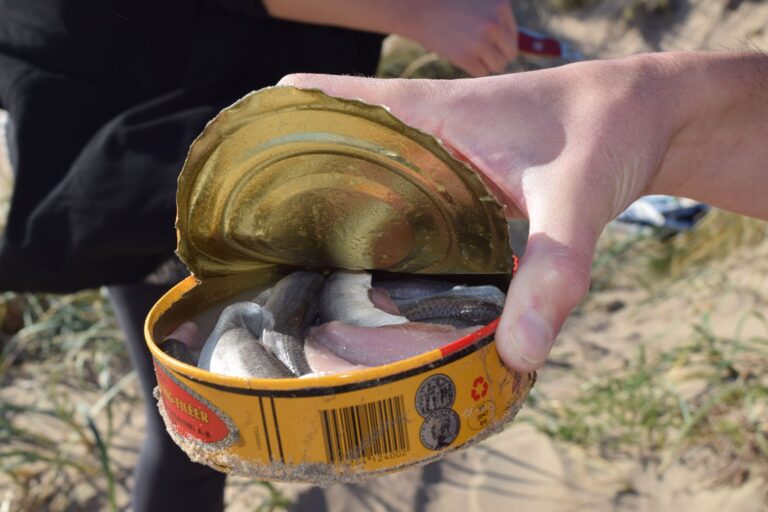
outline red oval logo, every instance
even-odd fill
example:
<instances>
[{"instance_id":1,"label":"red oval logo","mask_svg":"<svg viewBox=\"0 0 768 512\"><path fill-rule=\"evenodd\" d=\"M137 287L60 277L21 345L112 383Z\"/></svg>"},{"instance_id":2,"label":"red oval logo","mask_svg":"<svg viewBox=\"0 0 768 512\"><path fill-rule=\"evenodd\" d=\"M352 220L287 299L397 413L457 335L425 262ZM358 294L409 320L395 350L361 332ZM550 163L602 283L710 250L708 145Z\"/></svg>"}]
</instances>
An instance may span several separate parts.
<instances>
[{"instance_id":1,"label":"red oval logo","mask_svg":"<svg viewBox=\"0 0 768 512\"><path fill-rule=\"evenodd\" d=\"M161 396L168 420L172 423L177 433L185 437L192 438L208 444L225 441L230 435L230 429L227 421L221 418L212 410L213 406L207 403L204 399L168 373L155 362L155 371Z\"/></svg>"}]
</instances>

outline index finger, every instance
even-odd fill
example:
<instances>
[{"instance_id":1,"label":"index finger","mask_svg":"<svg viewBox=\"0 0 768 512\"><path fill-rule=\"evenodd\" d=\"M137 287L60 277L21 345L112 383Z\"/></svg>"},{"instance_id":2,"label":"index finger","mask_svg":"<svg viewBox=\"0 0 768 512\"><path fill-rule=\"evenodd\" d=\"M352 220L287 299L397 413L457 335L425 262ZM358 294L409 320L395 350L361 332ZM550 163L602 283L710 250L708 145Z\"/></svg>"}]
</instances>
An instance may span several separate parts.
<instances>
[{"instance_id":1,"label":"index finger","mask_svg":"<svg viewBox=\"0 0 768 512\"><path fill-rule=\"evenodd\" d=\"M506 56L511 60L517 57L518 49L518 32L517 23L512 10L511 7L502 12L501 20L505 35L507 40L511 42L512 50L512 54Z\"/></svg>"}]
</instances>

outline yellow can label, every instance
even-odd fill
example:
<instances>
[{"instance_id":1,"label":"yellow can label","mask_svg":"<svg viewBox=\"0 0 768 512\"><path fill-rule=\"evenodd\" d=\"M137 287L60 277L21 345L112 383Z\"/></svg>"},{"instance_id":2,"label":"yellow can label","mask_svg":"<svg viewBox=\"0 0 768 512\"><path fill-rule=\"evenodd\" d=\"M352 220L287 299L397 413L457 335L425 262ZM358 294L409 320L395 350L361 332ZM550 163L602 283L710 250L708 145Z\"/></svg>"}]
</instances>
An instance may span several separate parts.
<instances>
[{"instance_id":1,"label":"yellow can label","mask_svg":"<svg viewBox=\"0 0 768 512\"><path fill-rule=\"evenodd\" d=\"M486 340L420 368L383 378L346 385L286 391L270 391L229 387L209 382L200 382L156 365L158 383L166 419L177 435L207 453L212 464L225 470L229 460L249 461L256 469L251 473L271 475L270 466L328 465L337 468L339 472L379 472L410 465L437 455L442 451L460 447L487 430L501 425L519 406L533 382L533 374L514 373L502 364L490 337ZM265 472L259 473L258 466L264 466Z\"/></svg>"}]
</instances>

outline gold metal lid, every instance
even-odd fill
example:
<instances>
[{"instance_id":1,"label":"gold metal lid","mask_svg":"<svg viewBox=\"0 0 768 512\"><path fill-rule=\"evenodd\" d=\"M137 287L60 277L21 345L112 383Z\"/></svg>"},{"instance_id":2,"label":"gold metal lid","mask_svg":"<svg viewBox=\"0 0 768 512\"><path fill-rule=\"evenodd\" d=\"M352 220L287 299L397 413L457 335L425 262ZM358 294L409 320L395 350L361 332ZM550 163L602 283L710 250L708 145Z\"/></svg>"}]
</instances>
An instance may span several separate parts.
<instances>
[{"instance_id":1,"label":"gold metal lid","mask_svg":"<svg viewBox=\"0 0 768 512\"><path fill-rule=\"evenodd\" d=\"M177 198L178 254L197 278L245 273L279 264L315 268L378 269L396 272L437 274L470 273L509 273L512 265L506 222L501 208L474 171L451 156L436 138L404 124L383 107L328 96L317 90L303 90L290 87L273 87L253 92L219 114L193 143L180 177Z\"/></svg>"}]
</instances>

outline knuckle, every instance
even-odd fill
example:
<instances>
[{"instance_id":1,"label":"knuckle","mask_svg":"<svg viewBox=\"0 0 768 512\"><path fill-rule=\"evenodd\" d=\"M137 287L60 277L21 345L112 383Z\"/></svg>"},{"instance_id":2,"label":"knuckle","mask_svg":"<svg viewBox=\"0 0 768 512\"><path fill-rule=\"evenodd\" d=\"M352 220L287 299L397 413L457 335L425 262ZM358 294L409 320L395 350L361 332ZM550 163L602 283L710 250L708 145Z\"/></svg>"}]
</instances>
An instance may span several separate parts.
<instances>
[{"instance_id":1,"label":"knuckle","mask_svg":"<svg viewBox=\"0 0 768 512\"><path fill-rule=\"evenodd\" d=\"M481 32L486 39L491 40L500 35L501 31L501 27L498 21L494 19L495 20L486 21L482 27Z\"/></svg>"}]
</instances>

